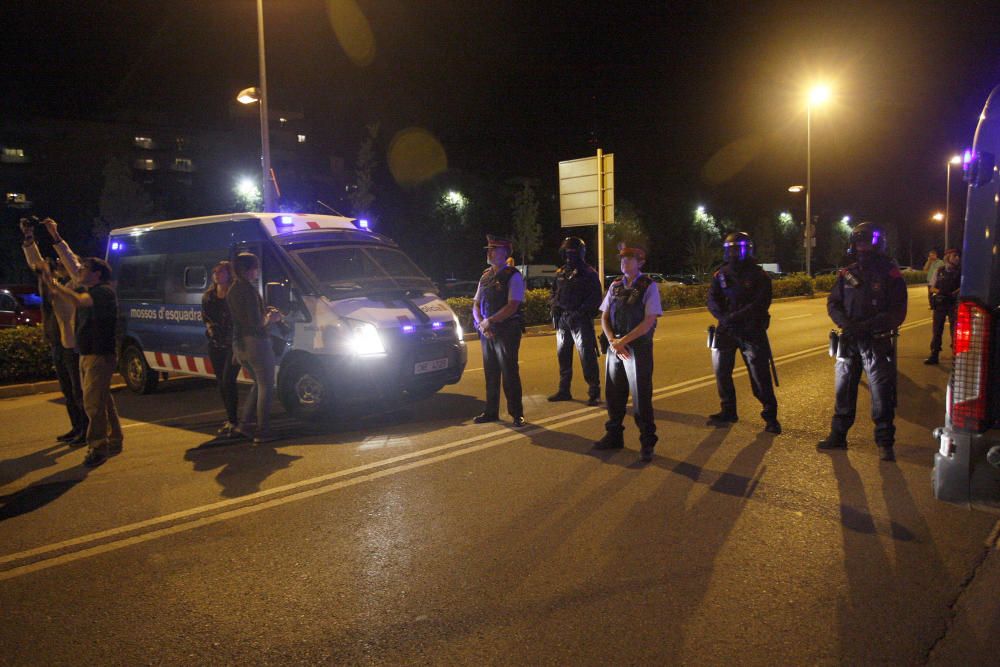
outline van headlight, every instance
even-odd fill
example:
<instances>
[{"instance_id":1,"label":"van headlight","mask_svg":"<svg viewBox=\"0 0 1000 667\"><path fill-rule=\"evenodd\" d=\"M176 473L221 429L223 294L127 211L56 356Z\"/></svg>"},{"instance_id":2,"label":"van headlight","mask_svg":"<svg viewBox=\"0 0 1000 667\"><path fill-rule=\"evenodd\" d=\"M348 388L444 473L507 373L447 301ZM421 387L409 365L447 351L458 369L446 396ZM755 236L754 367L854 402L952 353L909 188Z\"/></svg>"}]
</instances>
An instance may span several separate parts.
<instances>
[{"instance_id":1,"label":"van headlight","mask_svg":"<svg viewBox=\"0 0 1000 667\"><path fill-rule=\"evenodd\" d=\"M458 340L460 343L464 344L464 332L459 319L457 315L453 315L454 320L455 324L455 328Z\"/></svg>"},{"instance_id":2,"label":"van headlight","mask_svg":"<svg viewBox=\"0 0 1000 667\"><path fill-rule=\"evenodd\" d=\"M351 325L352 332L350 345L350 349L352 353L358 356L368 356L381 355L385 354L385 349L377 329L373 324L361 322L352 322Z\"/></svg>"}]
</instances>

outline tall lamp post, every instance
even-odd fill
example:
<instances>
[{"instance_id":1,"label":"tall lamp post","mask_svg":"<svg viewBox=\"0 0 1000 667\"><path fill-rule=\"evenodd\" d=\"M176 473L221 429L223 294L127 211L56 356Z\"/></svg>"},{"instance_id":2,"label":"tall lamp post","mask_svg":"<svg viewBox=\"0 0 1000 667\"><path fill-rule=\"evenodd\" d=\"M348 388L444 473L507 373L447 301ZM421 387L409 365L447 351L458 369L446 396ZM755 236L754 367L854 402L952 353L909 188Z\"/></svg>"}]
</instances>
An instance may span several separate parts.
<instances>
[{"instance_id":1,"label":"tall lamp post","mask_svg":"<svg viewBox=\"0 0 1000 667\"><path fill-rule=\"evenodd\" d=\"M949 228L950 200L950 186L951 180L950 171L952 165L958 165L962 163L962 159L960 155L953 155L946 165L946 205L944 213L944 235L945 241L943 251L947 251L950 247Z\"/></svg>"},{"instance_id":2,"label":"tall lamp post","mask_svg":"<svg viewBox=\"0 0 1000 667\"><path fill-rule=\"evenodd\" d=\"M812 232L811 195L811 118L813 106L820 106L830 98L830 88L825 85L816 85L809 92L807 102L807 176L805 190L805 209L806 213L805 230L805 252L806 274L811 276Z\"/></svg>"},{"instance_id":3,"label":"tall lamp post","mask_svg":"<svg viewBox=\"0 0 1000 667\"><path fill-rule=\"evenodd\" d=\"M262 0L257 0L258 49L259 61L259 87L253 87L245 89L238 94L237 100L244 104L250 104L256 102L260 104L262 183L263 211L272 211L274 204L274 185L271 167L269 143L269 131L265 53L263 10Z\"/></svg>"}]
</instances>

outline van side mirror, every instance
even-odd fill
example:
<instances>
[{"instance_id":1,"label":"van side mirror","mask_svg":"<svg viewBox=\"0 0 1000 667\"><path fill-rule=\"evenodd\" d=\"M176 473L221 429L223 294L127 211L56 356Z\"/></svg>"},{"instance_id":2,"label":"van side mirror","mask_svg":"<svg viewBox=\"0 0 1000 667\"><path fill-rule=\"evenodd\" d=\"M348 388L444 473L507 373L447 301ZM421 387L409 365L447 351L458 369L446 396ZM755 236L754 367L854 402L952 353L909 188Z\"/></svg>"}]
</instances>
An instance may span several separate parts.
<instances>
[{"instance_id":1,"label":"van side mirror","mask_svg":"<svg viewBox=\"0 0 1000 667\"><path fill-rule=\"evenodd\" d=\"M291 311L291 290L289 286L281 283L273 282L268 282L265 287L265 300L268 305L276 308L286 315Z\"/></svg>"}]
</instances>

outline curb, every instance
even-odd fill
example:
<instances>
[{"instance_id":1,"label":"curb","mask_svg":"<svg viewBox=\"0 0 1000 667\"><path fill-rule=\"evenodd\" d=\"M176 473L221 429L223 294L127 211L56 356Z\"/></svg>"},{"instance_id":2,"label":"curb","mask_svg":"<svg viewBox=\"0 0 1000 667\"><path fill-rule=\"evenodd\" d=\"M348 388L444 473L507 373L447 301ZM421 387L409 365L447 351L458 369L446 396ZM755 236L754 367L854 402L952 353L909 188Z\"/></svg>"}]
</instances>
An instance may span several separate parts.
<instances>
[{"instance_id":1,"label":"curb","mask_svg":"<svg viewBox=\"0 0 1000 667\"><path fill-rule=\"evenodd\" d=\"M0 386L0 399L13 398L27 395L60 392L60 386L58 380L51 380L29 383L12 385ZM124 379L116 372L112 378L112 387L120 386L124 386Z\"/></svg>"}]
</instances>

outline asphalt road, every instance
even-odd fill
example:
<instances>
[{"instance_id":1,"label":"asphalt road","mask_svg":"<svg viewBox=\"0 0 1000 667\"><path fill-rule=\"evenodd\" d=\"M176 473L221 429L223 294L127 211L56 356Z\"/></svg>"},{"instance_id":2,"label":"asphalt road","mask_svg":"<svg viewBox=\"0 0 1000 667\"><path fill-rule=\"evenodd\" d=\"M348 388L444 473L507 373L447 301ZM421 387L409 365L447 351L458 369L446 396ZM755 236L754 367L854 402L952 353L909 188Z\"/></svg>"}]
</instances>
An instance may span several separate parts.
<instances>
[{"instance_id":1,"label":"asphalt road","mask_svg":"<svg viewBox=\"0 0 1000 667\"><path fill-rule=\"evenodd\" d=\"M897 464L878 462L864 391L847 453L817 453L832 412L832 364L825 351L829 323L822 298L774 304L771 334L781 382L778 392L783 435L766 435L744 371L738 373L741 422L730 428L712 428L703 417L719 408L704 335L708 313L680 313L661 318L657 333L654 405L661 438L652 464L639 465L636 429L628 418L625 451L596 454L590 446L603 432L604 409L544 400L558 382L552 335L525 337L521 360L528 428L471 424L484 396L479 345L471 342L464 381L418 403L347 415L336 426L320 427L277 418L281 440L269 446L204 447L223 418L213 386L201 380L173 380L151 397L116 393L126 425L125 452L92 472L82 467L83 451L52 443L65 428L65 412L53 394L0 400L0 663L7 664L848 664L921 664L946 637L954 604L978 562L997 517L938 503L931 495L932 429L942 423L947 366L925 367L930 317L921 287L910 290L912 311L900 342ZM577 369L573 393L582 399L587 392Z\"/></svg>"}]
</instances>

